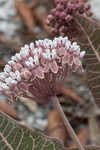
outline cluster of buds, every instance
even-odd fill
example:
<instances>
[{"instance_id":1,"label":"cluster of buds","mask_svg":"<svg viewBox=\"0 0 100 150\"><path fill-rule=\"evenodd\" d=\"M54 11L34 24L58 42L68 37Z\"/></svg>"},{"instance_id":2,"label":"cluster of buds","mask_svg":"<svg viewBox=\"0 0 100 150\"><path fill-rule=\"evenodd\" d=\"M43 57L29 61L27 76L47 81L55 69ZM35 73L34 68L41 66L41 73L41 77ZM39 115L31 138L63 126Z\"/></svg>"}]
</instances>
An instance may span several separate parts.
<instances>
[{"instance_id":1,"label":"cluster of buds","mask_svg":"<svg viewBox=\"0 0 100 150\"><path fill-rule=\"evenodd\" d=\"M75 29L74 19L75 15L82 15L84 14L88 16L92 15L92 13L90 11L90 5L87 3L83 1L85 0L55 0L56 8L55 8L51 10L51 14L47 16L49 17L47 19L47 24L52 27L52 32L56 32L54 33L60 32L67 33L67 30L71 29L70 28L70 26L74 26Z\"/></svg>"},{"instance_id":2,"label":"cluster of buds","mask_svg":"<svg viewBox=\"0 0 100 150\"><path fill-rule=\"evenodd\" d=\"M52 96L57 94L57 90L56 83L61 81L65 79L65 78L70 72L79 70L83 72L81 61L85 53L84 51L80 52L80 46L75 42L71 43L68 39L67 37L61 37L57 38L54 38L54 40L45 39L43 40L39 40L34 43L32 43L21 48L20 52L18 53L14 56L12 56L10 61L6 65L4 69L4 72L0 73L0 92L4 94L8 97L10 101L14 101L18 98L22 97L29 98L33 100L35 99L39 102L44 102L45 104L48 100L48 96Z\"/></svg>"}]
</instances>

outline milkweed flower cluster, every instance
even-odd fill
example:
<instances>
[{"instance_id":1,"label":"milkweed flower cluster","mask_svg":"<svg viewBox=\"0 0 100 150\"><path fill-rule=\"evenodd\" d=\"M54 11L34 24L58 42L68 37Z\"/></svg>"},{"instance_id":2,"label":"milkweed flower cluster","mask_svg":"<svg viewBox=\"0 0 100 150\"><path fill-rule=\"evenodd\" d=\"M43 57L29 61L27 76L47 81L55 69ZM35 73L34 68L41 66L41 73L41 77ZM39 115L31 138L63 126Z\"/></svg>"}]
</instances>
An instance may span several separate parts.
<instances>
[{"instance_id":1,"label":"milkweed flower cluster","mask_svg":"<svg viewBox=\"0 0 100 150\"><path fill-rule=\"evenodd\" d=\"M30 45L25 45L25 46L21 48L20 52L18 53L14 56L12 56L10 61L6 65L4 69L4 72L0 73L0 89L1 93L5 94L9 99L13 101L20 97L24 97L32 99L36 98L35 99L40 102L47 102L48 97L57 94L56 82L61 81L67 76L69 72L74 71L80 70L80 71L84 70L82 68L81 60L83 57L85 53L84 51L80 52L80 46L75 42L71 43L68 39L67 37L57 37L59 38L54 38L54 40L45 39L43 40L39 40L34 43L30 43Z\"/></svg>"},{"instance_id":2,"label":"milkweed flower cluster","mask_svg":"<svg viewBox=\"0 0 100 150\"><path fill-rule=\"evenodd\" d=\"M75 23L74 19L75 15L81 15L86 14L84 15L90 16L91 14L90 8L91 8L89 4L84 1L86 0L55 0L56 8L55 8L51 10L51 13L52 14L48 15L47 24L52 27L52 32L58 33L59 32L67 33L69 31L73 30L73 26L75 29L76 31L76 27L77 25Z\"/></svg>"}]
</instances>

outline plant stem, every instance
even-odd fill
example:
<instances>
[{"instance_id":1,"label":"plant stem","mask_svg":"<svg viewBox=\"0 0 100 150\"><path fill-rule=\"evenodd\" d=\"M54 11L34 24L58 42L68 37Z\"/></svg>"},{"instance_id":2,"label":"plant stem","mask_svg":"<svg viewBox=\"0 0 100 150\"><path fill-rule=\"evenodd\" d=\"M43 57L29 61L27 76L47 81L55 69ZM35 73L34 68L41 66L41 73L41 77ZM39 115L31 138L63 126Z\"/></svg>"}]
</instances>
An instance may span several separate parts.
<instances>
[{"instance_id":1,"label":"plant stem","mask_svg":"<svg viewBox=\"0 0 100 150\"><path fill-rule=\"evenodd\" d=\"M62 108L57 97L55 96L51 97L52 100L54 105L56 108L59 114L60 114L65 126L66 127L68 132L69 132L69 134L73 140L76 144L79 149L80 150L85 150L83 146L80 142L78 138L70 124L67 118L64 113Z\"/></svg>"}]
</instances>

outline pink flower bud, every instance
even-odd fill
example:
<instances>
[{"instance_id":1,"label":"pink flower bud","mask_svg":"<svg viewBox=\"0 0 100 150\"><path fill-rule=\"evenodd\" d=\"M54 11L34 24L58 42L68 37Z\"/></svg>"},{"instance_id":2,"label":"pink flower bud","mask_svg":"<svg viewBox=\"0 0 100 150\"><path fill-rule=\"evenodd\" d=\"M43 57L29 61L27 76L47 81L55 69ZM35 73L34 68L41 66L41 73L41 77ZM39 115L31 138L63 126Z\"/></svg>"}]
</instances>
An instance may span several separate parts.
<instances>
[{"instance_id":1,"label":"pink flower bud","mask_svg":"<svg viewBox=\"0 0 100 150\"><path fill-rule=\"evenodd\" d=\"M31 77L32 73L26 68L24 68L21 73L21 78L23 78L25 80L29 80Z\"/></svg>"},{"instance_id":2,"label":"pink flower bud","mask_svg":"<svg viewBox=\"0 0 100 150\"><path fill-rule=\"evenodd\" d=\"M14 66L14 70L19 70L20 72L23 67L20 63L16 63Z\"/></svg>"},{"instance_id":3,"label":"pink flower bud","mask_svg":"<svg viewBox=\"0 0 100 150\"><path fill-rule=\"evenodd\" d=\"M84 13L88 16L91 16L92 15L90 9L90 5L86 4L88 3L82 0L55 0L56 7L55 8L51 10L51 15L50 15L48 16L48 20L49 20L49 16L50 16L50 18L53 18L48 22L46 23L50 26L52 26L50 27L54 29L55 28L56 33L63 32L65 36L67 33L67 32L72 30L73 33L79 32L76 26L77 26L75 21L74 18L75 15L80 15L78 14L83 15ZM60 29L63 27L61 26L64 26L64 30ZM71 26L75 26L73 30L71 27ZM58 24L58 26L55 25ZM75 31L73 31L74 29Z\"/></svg>"},{"instance_id":4,"label":"pink flower bud","mask_svg":"<svg viewBox=\"0 0 100 150\"><path fill-rule=\"evenodd\" d=\"M67 15L65 18L66 21L69 22L71 21L73 17L71 15Z\"/></svg>"}]
</instances>

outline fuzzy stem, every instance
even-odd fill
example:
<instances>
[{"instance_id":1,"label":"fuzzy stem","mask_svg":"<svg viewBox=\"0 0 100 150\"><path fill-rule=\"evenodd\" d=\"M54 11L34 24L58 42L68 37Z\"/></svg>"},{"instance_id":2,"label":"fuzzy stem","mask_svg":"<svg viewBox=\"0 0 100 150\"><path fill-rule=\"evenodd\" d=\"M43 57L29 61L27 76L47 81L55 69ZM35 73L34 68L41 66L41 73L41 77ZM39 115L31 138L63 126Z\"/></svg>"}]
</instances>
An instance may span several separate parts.
<instances>
[{"instance_id":1,"label":"fuzzy stem","mask_svg":"<svg viewBox=\"0 0 100 150\"><path fill-rule=\"evenodd\" d=\"M55 96L51 97L52 100L54 105L56 108L59 114L60 114L65 126L66 127L68 132L69 132L69 134L73 140L76 144L79 149L80 150L85 150L83 146L80 142L78 138L70 124L67 118L64 113L62 108L57 97Z\"/></svg>"}]
</instances>

